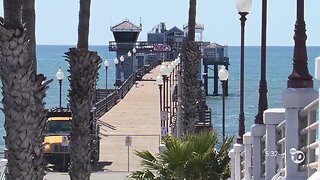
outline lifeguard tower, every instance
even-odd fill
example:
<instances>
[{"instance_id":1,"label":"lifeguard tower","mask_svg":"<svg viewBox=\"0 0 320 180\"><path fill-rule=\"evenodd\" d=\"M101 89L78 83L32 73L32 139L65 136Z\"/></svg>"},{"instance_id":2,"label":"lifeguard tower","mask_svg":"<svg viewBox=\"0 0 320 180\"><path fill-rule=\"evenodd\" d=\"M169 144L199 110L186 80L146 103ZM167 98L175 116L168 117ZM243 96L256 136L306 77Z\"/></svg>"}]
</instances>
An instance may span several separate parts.
<instances>
[{"instance_id":1,"label":"lifeguard tower","mask_svg":"<svg viewBox=\"0 0 320 180\"><path fill-rule=\"evenodd\" d=\"M109 45L109 51L116 51L116 56L119 60L118 66L117 64L116 67L116 79L115 86L119 86L120 85L134 72L134 68L136 68L134 63L135 63L132 58L134 57L128 57L128 53L130 50L133 54L132 50L136 47L136 44L139 34L142 31L142 27L141 23L140 26L135 25L128 20L126 20L122 22L110 28L110 29L113 33L115 40L115 42L110 42ZM122 56L124 57L124 61L122 63L120 60L121 55Z\"/></svg>"}]
</instances>

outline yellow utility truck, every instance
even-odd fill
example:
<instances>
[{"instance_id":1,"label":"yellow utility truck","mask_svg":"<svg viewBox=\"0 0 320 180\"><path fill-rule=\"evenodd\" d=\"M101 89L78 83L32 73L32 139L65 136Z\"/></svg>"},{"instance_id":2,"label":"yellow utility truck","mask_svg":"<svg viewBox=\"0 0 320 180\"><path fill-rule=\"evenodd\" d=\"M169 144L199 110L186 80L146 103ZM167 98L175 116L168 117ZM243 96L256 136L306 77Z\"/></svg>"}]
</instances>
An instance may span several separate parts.
<instances>
[{"instance_id":1,"label":"yellow utility truck","mask_svg":"<svg viewBox=\"0 0 320 180\"><path fill-rule=\"evenodd\" d=\"M44 157L47 163L54 165L54 169L60 170L64 171L68 169L68 166L70 162L69 142L70 136L72 116L71 112L67 110L53 109L48 114L48 119L45 136L44 145ZM92 132L91 136L92 138L91 146L93 149L91 157L91 161L93 165L97 165L99 158L99 146L100 142L99 137L99 127L94 117L92 117L91 132Z\"/></svg>"}]
</instances>

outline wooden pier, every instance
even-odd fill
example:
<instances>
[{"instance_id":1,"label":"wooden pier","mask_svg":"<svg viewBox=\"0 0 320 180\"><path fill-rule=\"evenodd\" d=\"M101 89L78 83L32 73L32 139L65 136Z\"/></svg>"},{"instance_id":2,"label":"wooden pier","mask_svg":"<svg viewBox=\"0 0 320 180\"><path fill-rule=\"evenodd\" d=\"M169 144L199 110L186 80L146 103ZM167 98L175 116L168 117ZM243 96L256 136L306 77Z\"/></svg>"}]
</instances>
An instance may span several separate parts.
<instances>
[{"instance_id":1,"label":"wooden pier","mask_svg":"<svg viewBox=\"0 0 320 180\"><path fill-rule=\"evenodd\" d=\"M158 147L160 143L160 128L159 99L159 90L155 80L159 72L159 66L143 76L142 81L137 81L136 84L118 104L100 118L103 123L107 123L111 128L101 128L102 139L100 141L100 161L99 163L103 171L130 171L141 170L142 166L140 165L141 159L134 154L135 150L148 150L153 153L158 153ZM129 170L128 167L128 162L129 164Z\"/></svg>"}]
</instances>

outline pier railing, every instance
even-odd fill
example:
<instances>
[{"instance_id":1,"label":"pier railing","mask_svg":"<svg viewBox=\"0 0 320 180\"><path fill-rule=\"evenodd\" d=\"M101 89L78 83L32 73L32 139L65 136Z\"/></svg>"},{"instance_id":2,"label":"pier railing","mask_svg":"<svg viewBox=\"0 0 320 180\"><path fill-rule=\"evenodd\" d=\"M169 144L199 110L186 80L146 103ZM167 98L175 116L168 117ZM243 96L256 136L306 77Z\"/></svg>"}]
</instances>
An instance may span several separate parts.
<instances>
[{"instance_id":1,"label":"pier railing","mask_svg":"<svg viewBox=\"0 0 320 180\"><path fill-rule=\"evenodd\" d=\"M129 78L124 81L120 86L115 89L97 89L96 92L96 97L97 101L95 104L94 110L97 118L99 118L104 114L111 109L122 99L123 99L130 90L136 83L136 81L141 80L144 75L149 72L153 69L158 65L158 62L153 62L149 64L139 69L138 69L136 73L130 75Z\"/></svg>"},{"instance_id":2,"label":"pier railing","mask_svg":"<svg viewBox=\"0 0 320 180\"><path fill-rule=\"evenodd\" d=\"M299 120L298 124L300 130L296 140L298 144L297 149L288 147L286 135L291 133L285 131L293 131L290 128L291 125L286 123L285 117L291 111L283 108L275 109L267 109L264 113L264 124L256 124L251 127L251 132L244 133L243 140L243 144L234 144L233 148L229 153L231 160L231 179L234 180L263 179L272 180L284 178L293 171L297 171L305 177L301 179L306 179L316 174L315 173L318 167L319 169L320 156L316 155L316 151L319 151L319 135L317 141L317 133L319 133L319 120L317 120L316 115L319 105L319 98L298 111L297 115ZM298 170L293 168L292 164L297 166ZM294 137L289 137L290 141L294 140Z\"/></svg>"},{"instance_id":3,"label":"pier railing","mask_svg":"<svg viewBox=\"0 0 320 180\"><path fill-rule=\"evenodd\" d=\"M316 120L316 111L318 110L319 106L319 99L317 99L311 103L304 108L299 112L299 116L301 120L302 127L299 133L301 145L300 144L301 149L300 149L305 155L305 160L302 164L301 162L300 167L299 167L301 171L307 171L308 175L309 178L313 173L315 173L319 165L319 161L316 158L316 152L315 154L316 149L319 149L319 141L316 140L316 136L319 130L319 121Z\"/></svg>"}]
</instances>

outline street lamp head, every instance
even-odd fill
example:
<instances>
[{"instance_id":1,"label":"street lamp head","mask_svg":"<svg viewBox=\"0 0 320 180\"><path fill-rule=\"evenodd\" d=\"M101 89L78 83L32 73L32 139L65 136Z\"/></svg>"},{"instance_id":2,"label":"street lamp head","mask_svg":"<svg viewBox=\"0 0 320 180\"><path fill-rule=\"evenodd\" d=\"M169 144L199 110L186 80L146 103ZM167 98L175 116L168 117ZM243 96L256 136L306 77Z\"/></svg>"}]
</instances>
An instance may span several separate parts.
<instances>
[{"instance_id":1,"label":"street lamp head","mask_svg":"<svg viewBox=\"0 0 320 180\"><path fill-rule=\"evenodd\" d=\"M163 81L161 75L159 75L156 77L156 81L159 86L163 85Z\"/></svg>"},{"instance_id":2,"label":"street lamp head","mask_svg":"<svg viewBox=\"0 0 320 180\"><path fill-rule=\"evenodd\" d=\"M56 78L59 80L63 80L64 76L64 74L61 68L59 66L59 68L56 74Z\"/></svg>"},{"instance_id":3,"label":"street lamp head","mask_svg":"<svg viewBox=\"0 0 320 180\"><path fill-rule=\"evenodd\" d=\"M218 73L218 76L221 81L225 81L228 80L229 74L229 73L225 66L221 66L221 68Z\"/></svg>"},{"instance_id":4,"label":"street lamp head","mask_svg":"<svg viewBox=\"0 0 320 180\"><path fill-rule=\"evenodd\" d=\"M107 58L104 62L105 67L108 67L109 66L109 62Z\"/></svg>"},{"instance_id":5,"label":"street lamp head","mask_svg":"<svg viewBox=\"0 0 320 180\"><path fill-rule=\"evenodd\" d=\"M119 62L118 58L116 57L115 56L114 63L116 66Z\"/></svg>"},{"instance_id":6,"label":"street lamp head","mask_svg":"<svg viewBox=\"0 0 320 180\"><path fill-rule=\"evenodd\" d=\"M169 69L166 65L162 65L160 68L160 74L163 76L168 76L170 72L169 73Z\"/></svg>"},{"instance_id":7,"label":"street lamp head","mask_svg":"<svg viewBox=\"0 0 320 180\"><path fill-rule=\"evenodd\" d=\"M251 8L252 4L252 0L236 0L236 6L238 10L238 12L249 12L249 11Z\"/></svg>"},{"instance_id":8,"label":"street lamp head","mask_svg":"<svg viewBox=\"0 0 320 180\"><path fill-rule=\"evenodd\" d=\"M181 61L180 56L178 56L177 59L177 63L178 65Z\"/></svg>"},{"instance_id":9,"label":"street lamp head","mask_svg":"<svg viewBox=\"0 0 320 180\"><path fill-rule=\"evenodd\" d=\"M120 57L120 62L123 62L124 60L124 56L122 54Z\"/></svg>"},{"instance_id":10,"label":"street lamp head","mask_svg":"<svg viewBox=\"0 0 320 180\"><path fill-rule=\"evenodd\" d=\"M130 50L127 54L130 59L132 55Z\"/></svg>"},{"instance_id":11,"label":"street lamp head","mask_svg":"<svg viewBox=\"0 0 320 180\"><path fill-rule=\"evenodd\" d=\"M166 68L165 64L163 63L160 68L160 74L163 75L165 74Z\"/></svg>"},{"instance_id":12,"label":"street lamp head","mask_svg":"<svg viewBox=\"0 0 320 180\"><path fill-rule=\"evenodd\" d=\"M136 51L136 48L133 48L132 52L133 50L133 53L136 53L137 49Z\"/></svg>"}]
</instances>

